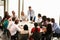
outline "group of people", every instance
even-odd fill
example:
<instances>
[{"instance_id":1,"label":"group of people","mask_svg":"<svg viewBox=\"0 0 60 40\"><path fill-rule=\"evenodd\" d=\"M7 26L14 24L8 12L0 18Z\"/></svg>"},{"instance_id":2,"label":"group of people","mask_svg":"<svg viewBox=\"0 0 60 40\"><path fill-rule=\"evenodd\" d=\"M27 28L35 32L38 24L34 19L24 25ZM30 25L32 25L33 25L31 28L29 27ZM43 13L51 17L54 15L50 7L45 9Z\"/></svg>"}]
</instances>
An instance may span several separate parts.
<instances>
[{"instance_id":1,"label":"group of people","mask_svg":"<svg viewBox=\"0 0 60 40\"><path fill-rule=\"evenodd\" d=\"M22 40L29 40L27 39L32 40L41 40L39 39L44 40L51 40L51 34L54 33L52 34L59 37L60 33L60 31L59 33L60 29L55 21L55 19L53 18L47 18L47 16L43 15L45 16L41 16L40 12L37 17L38 18L37 21L34 13L34 12L31 8L31 6L29 6L28 14L28 18L23 12L21 15L21 19L20 19L16 16L14 11L12 11L12 16L10 16L6 10L5 15L3 19L0 19L0 29L1 29L5 32L3 33L4 35L7 31L8 29L11 35L11 40L16 40L17 35L17 31L18 32L22 34L21 39ZM23 26L23 29L20 29L20 24L19 26L20 22L25 21L29 21L30 20L32 22L34 22L34 26L31 30L31 34L33 35L29 35L29 29L27 24ZM42 34L40 36L40 32L42 28L42 33L41 31Z\"/></svg>"}]
</instances>

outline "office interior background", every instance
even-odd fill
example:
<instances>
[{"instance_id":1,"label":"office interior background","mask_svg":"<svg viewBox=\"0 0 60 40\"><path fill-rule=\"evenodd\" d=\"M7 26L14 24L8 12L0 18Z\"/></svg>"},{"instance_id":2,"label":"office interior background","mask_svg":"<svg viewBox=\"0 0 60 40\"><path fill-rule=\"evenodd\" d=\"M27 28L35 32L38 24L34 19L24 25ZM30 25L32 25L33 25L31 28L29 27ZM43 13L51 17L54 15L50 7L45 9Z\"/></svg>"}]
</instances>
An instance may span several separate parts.
<instances>
[{"instance_id":1,"label":"office interior background","mask_svg":"<svg viewBox=\"0 0 60 40\"><path fill-rule=\"evenodd\" d=\"M24 0L24 12L27 16L28 7L29 7L30 5L35 12L36 17L38 13L41 13L43 15L41 16L46 15L48 17L52 18L56 18L55 19L59 26L59 22L60 16L59 18L60 10L60 0ZM14 10L17 16L18 16L19 9L18 11L19 7L18 9L19 4L19 0L6 0L6 6L5 4L6 8L5 6L7 12L8 10L10 16L11 15L13 14L11 12ZM4 0L0 0L0 17L1 15L3 19L4 13ZM22 2L23 0L20 0L20 14L22 10Z\"/></svg>"}]
</instances>

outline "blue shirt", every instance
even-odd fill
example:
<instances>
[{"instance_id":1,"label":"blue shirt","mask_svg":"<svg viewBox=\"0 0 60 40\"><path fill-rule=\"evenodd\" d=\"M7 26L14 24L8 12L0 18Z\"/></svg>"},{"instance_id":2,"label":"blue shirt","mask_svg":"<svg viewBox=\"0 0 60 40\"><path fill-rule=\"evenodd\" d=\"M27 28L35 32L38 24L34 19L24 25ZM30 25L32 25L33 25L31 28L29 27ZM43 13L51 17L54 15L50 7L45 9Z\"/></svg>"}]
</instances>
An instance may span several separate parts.
<instances>
[{"instance_id":1,"label":"blue shirt","mask_svg":"<svg viewBox=\"0 0 60 40\"><path fill-rule=\"evenodd\" d=\"M60 29L58 25L55 23L53 25L53 31L56 33L60 33Z\"/></svg>"}]
</instances>

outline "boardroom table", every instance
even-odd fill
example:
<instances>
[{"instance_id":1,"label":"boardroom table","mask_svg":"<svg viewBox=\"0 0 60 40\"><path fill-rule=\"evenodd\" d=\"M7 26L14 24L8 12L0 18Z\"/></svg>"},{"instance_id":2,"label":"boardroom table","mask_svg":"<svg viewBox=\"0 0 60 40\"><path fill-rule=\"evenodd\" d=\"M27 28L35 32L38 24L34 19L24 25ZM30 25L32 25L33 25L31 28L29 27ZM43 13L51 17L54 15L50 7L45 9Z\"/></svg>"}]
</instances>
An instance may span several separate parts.
<instances>
[{"instance_id":1,"label":"boardroom table","mask_svg":"<svg viewBox=\"0 0 60 40\"><path fill-rule=\"evenodd\" d=\"M29 35L32 35L31 31L34 26L34 22L24 21L23 21L19 23L20 26L18 27L22 30L24 25L28 25L29 33ZM40 28L40 33L43 32L42 28ZM38 25L38 27L39 27L39 26Z\"/></svg>"}]
</instances>

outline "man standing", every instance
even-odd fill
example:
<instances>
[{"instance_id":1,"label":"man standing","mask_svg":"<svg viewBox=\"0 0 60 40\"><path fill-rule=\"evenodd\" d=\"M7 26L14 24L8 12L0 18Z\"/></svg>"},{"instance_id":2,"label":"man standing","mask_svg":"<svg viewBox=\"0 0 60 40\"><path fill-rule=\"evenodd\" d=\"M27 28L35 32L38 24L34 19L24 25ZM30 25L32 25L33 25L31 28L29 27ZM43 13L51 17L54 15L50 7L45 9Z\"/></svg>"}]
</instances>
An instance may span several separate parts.
<instances>
[{"instance_id":1,"label":"man standing","mask_svg":"<svg viewBox=\"0 0 60 40\"><path fill-rule=\"evenodd\" d=\"M35 16L34 12L31 8L31 6L29 6L28 15L28 20L33 21L34 20L34 16Z\"/></svg>"}]
</instances>

